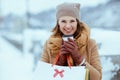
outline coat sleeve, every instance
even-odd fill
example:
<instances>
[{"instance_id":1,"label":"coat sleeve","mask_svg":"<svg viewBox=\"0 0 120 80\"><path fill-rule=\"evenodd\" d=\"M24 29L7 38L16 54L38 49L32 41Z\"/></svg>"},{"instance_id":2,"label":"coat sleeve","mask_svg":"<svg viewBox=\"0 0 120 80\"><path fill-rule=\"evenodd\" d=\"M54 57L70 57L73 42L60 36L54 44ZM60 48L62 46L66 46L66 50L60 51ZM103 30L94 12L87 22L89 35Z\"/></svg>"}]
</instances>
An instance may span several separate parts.
<instances>
[{"instance_id":1,"label":"coat sleeve","mask_svg":"<svg viewBox=\"0 0 120 80\"><path fill-rule=\"evenodd\" d=\"M45 44L44 43L43 51L41 55L40 61L41 59L41 61L49 63L49 55L47 51L47 40Z\"/></svg>"},{"instance_id":2,"label":"coat sleeve","mask_svg":"<svg viewBox=\"0 0 120 80\"><path fill-rule=\"evenodd\" d=\"M101 80L102 78L102 69L100 60L100 56L99 56L96 42L93 40L92 41L91 39L89 48L89 52L90 56L89 54L90 62L88 62L90 63L86 62L86 66L90 71L90 80Z\"/></svg>"}]
</instances>

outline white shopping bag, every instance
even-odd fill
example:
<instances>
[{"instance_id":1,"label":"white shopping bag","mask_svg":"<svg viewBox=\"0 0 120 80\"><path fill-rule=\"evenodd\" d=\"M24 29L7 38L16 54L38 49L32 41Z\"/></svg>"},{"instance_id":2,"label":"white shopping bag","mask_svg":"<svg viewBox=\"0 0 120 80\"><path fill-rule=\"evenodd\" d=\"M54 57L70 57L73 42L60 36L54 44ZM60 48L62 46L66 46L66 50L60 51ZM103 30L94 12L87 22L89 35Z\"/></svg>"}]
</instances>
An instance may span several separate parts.
<instances>
[{"instance_id":1,"label":"white shopping bag","mask_svg":"<svg viewBox=\"0 0 120 80\"><path fill-rule=\"evenodd\" d=\"M86 72L86 70L84 66L72 66L71 68L68 66L64 67L66 66L58 66L56 65L52 66L52 64L47 63L40 61L39 62L39 63L34 73L33 78L32 80L85 80Z\"/></svg>"}]
</instances>

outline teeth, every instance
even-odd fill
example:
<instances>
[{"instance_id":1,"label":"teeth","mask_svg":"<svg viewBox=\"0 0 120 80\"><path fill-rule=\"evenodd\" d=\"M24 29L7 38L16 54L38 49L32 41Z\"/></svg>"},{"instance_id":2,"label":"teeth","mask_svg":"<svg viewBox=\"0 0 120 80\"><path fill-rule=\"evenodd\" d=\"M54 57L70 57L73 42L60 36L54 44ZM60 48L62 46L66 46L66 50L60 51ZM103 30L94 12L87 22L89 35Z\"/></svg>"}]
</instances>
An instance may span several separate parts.
<instances>
[{"instance_id":1,"label":"teeth","mask_svg":"<svg viewBox=\"0 0 120 80\"><path fill-rule=\"evenodd\" d=\"M73 30L70 29L65 29L66 32L69 33Z\"/></svg>"},{"instance_id":2,"label":"teeth","mask_svg":"<svg viewBox=\"0 0 120 80\"><path fill-rule=\"evenodd\" d=\"M69 32L71 31L66 31Z\"/></svg>"},{"instance_id":3,"label":"teeth","mask_svg":"<svg viewBox=\"0 0 120 80\"><path fill-rule=\"evenodd\" d=\"M69 32L71 31L66 31Z\"/></svg>"},{"instance_id":4,"label":"teeth","mask_svg":"<svg viewBox=\"0 0 120 80\"><path fill-rule=\"evenodd\" d=\"M72 30L66 30L68 32Z\"/></svg>"}]
</instances>

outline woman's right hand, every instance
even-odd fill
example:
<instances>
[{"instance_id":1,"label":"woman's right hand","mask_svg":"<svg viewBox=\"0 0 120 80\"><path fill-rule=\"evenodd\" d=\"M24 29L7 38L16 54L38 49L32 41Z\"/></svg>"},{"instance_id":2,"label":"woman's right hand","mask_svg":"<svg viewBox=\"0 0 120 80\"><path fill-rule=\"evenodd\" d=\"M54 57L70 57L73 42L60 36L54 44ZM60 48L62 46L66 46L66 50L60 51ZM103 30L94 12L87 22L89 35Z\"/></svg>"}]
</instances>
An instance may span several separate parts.
<instances>
[{"instance_id":1,"label":"woman's right hand","mask_svg":"<svg viewBox=\"0 0 120 80\"><path fill-rule=\"evenodd\" d=\"M66 54L70 54L69 53L65 48L64 44L62 44L61 47L59 55L60 55L60 56L56 64L62 66L66 66L67 64Z\"/></svg>"},{"instance_id":2,"label":"woman's right hand","mask_svg":"<svg viewBox=\"0 0 120 80\"><path fill-rule=\"evenodd\" d=\"M60 51L60 55L64 55L69 54L69 51L66 49L64 44L62 44L61 47Z\"/></svg>"}]
</instances>

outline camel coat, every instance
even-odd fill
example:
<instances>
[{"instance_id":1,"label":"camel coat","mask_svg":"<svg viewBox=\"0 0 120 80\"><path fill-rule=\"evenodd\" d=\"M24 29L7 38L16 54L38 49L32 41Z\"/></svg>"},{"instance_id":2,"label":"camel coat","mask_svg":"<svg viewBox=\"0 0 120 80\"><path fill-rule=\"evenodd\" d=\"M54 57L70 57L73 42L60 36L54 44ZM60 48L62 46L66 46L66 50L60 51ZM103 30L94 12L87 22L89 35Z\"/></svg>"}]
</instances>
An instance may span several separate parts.
<instances>
[{"instance_id":1,"label":"camel coat","mask_svg":"<svg viewBox=\"0 0 120 80\"><path fill-rule=\"evenodd\" d=\"M101 80L102 78L102 69L100 59L98 52L97 46L95 40L89 38L89 33L88 31L83 29L85 31L81 31L83 32L79 34L81 35L78 34L79 37L75 38L75 41L77 44L80 54L85 56L86 60L86 69L87 67L90 71L90 80ZM54 36L52 35L46 42L44 46L44 48L43 52L41 56L41 61L48 62L46 63L50 63L52 64L57 54L59 53L61 44L62 42L62 37L58 36ZM83 27L87 28L87 25L86 25L83 23L82 22Z\"/></svg>"}]
</instances>

